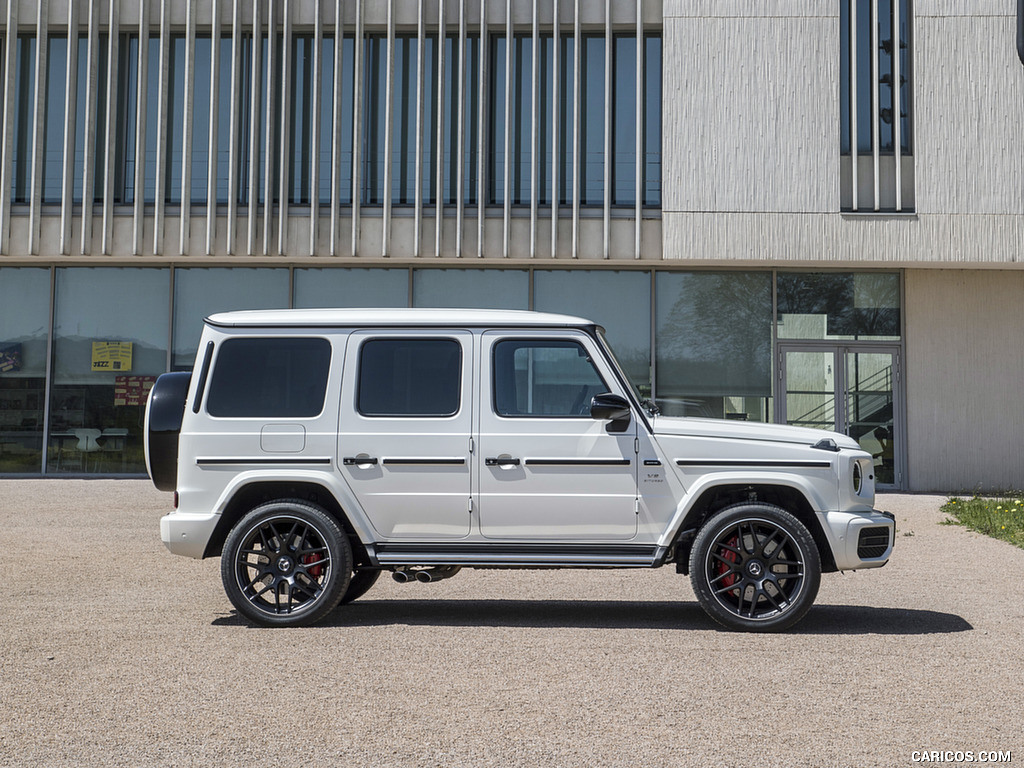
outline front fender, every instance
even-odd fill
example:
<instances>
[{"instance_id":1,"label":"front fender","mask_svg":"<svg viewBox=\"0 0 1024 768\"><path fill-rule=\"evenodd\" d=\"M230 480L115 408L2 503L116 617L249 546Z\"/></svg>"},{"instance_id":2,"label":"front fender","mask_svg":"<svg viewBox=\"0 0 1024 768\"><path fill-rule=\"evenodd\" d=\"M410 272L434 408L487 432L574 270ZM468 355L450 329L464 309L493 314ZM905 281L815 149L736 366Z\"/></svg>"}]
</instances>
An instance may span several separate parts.
<instances>
[{"instance_id":1,"label":"front fender","mask_svg":"<svg viewBox=\"0 0 1024 768\"><path fill-rule=\"evenodd\" d=\"M796 491L802 495L820 521L825 512L834 504L836 492L835 477L829 472L827 478L810 478L805 475L786 472L765 472L759 473L726 471L708 473L689 485L687 493L680 501L668 525L658 542L658 546L669 547L689 522L691 513L697 503L706 492L725 486L766 486L785 487Z\"/></svg>"}]
</instances>

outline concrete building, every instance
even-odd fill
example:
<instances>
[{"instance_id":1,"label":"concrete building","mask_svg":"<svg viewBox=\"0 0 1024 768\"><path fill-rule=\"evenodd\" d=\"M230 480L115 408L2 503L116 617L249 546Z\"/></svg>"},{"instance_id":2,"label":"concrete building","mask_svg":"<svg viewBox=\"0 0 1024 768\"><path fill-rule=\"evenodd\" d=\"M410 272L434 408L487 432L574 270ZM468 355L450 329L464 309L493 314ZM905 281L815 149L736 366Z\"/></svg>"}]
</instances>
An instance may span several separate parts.
<instances>
[{"instance_id":1,"label":"concrete building","mask_svg":"<svg viewBox=\"0 0 1024 768\"><path fill-rule=\"evenodd\" d=\"M131 474L143 471L141 429L146 393L155 375L192 365L202 317L217 310L298 306L483 306L542 309L589 316L605 325L632 378L668 413L797 423L847 431L873 452L881 485L915 491L1024 487L1018 386L1024 378L1024 275L1019 262L1024 225L1024 70L1016 51L1016 9L1012 0L532 0L0 0L0 474Z\"/></svg>"}]
</instances>

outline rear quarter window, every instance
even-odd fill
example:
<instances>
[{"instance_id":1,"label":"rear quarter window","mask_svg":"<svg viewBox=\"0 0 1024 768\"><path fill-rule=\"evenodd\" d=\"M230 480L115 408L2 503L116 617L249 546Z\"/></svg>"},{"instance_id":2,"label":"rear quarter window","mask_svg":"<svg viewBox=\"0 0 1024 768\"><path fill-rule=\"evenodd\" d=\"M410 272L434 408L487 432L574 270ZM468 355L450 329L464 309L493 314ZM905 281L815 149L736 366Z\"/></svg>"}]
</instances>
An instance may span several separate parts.
<instances>
[{"instance_id":1,"label":"rear quarter window","mask_svg":"<svg viewBox=\"0 0 1024 768\"><path fill-rule=\"evenodd\" d=\"M331 357L331 346L328 340L321 338L242 338L227 340L221 345L210 381L206 412L215 417L297 418L317 416L323 410Z\"/></svg>"}]
</instances>

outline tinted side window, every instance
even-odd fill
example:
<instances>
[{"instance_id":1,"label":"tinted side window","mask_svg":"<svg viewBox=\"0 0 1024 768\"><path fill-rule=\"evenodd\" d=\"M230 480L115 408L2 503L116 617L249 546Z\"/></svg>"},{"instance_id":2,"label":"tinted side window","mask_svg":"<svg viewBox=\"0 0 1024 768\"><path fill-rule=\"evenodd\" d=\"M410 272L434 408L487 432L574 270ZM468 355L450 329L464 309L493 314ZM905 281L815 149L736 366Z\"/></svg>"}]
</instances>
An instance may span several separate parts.
<instances>
[{"instance_id":1,"label":"tinted side window","mask_svg":"<svg viewBox=\"0 0 1024 768\"><path fill-rule=\"evenodd\" d=\"M363 344L360 352L357 406L359 413L368 416L412 416L431 417L450 416L458 412L460 403L461 361L461 346L457 341L450 339L389 339L369 340Z\"/></svg>"},{"instance_id":2,"label":"tinted side window","mask_svg":"<svg viewBox=\"0 0 1024 768\"><path fill-rule=\"evenodd\" d=\"M509 340L496 343L494 347L494 404L496 413L502 416L536 416L559 417L589 415L592 396L609 391L582 345L574 341Z\"/></svg>"},{"instance_id":3,"label":"tinted side window","mask_svg":"<svg viewBox=\"0 0 1024 768\"><path fill-rule=\"evenodd\" d=\"M323 409L331 356L331 345L325 338L239 338L222 343L211 379L207 410L214 417L310 417L318 415Z\"/></svg>"}]
</instances>

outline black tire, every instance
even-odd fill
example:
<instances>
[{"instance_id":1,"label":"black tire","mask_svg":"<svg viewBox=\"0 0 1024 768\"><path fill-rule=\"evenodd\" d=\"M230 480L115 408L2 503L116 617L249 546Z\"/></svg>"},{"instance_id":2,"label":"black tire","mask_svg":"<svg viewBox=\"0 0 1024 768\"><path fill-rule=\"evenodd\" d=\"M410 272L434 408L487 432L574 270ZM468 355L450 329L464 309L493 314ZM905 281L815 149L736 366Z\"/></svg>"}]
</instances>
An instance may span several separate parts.
<instances>
[{"instance_id":1,"label":"black tire","mask_svg":"<svg viewBox=\"0 0 1024 768\"><path fill-rule=\"evenodd\" d=\"M757 632L779 631L792 627L805 615L813 603L819 588L821 571L819 551L807 527L784 509L762 503L747 503L726 508L707 521L695 538L690 557L690 572L693 589L701 606L712 619L729 629Z\"/></svg>"},{"instance_id":2,"label":"black tire","mask_svg":"<svg viewBox=\"0 0 1024 768\"><path fill-rule=\"evenodd\" d=\"M339 602L339 605L349 603L363 596L377 581L381 574L381 570L358 570L353 573L348 587Z\"/></svg>"},{"instance_id":3,"label":"black tire","mask_svg":"<svg viewBox=\"0 0 1024 768\"><path fill-rule=\"evenodd\" d=\"M335 520L321 508L302 501L287 500L267 503L252 510L236 524L227 537L222 554L221 571L226 594L240 614L259 625L276 627L309 625L319 620L335 608L349 586L353 563L349 542Z\"/></svg>"}]
</instances>

